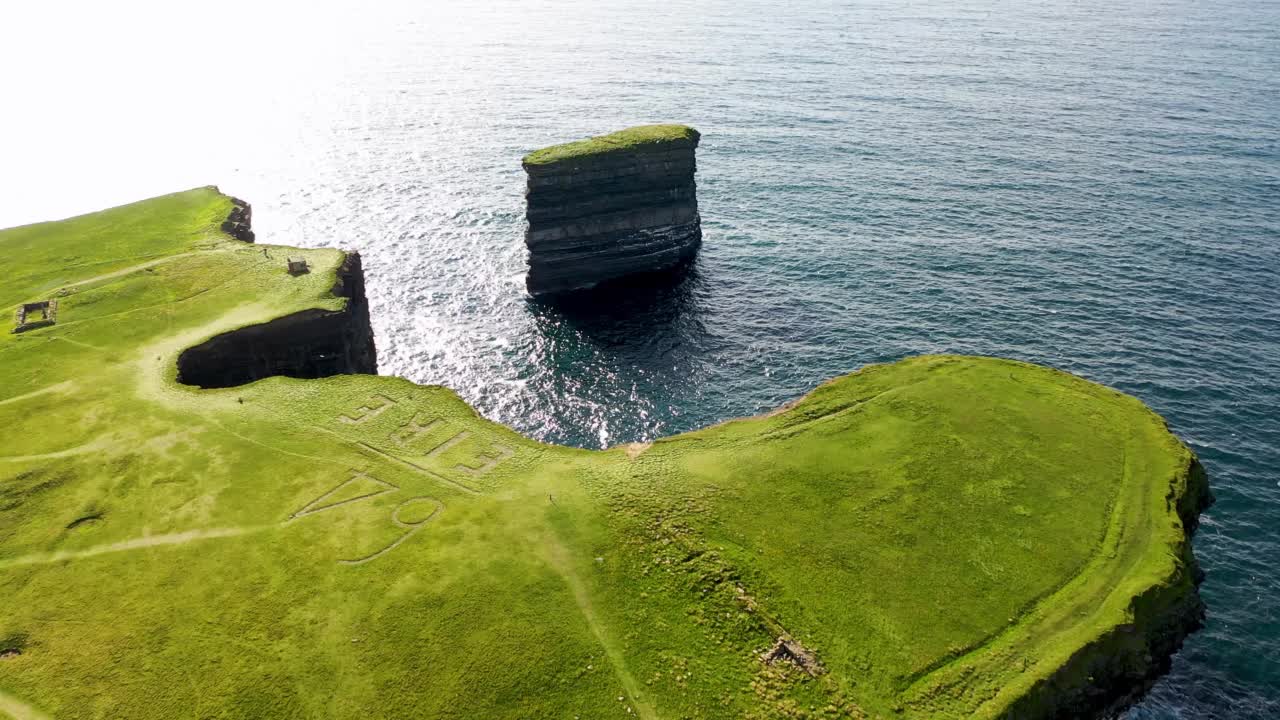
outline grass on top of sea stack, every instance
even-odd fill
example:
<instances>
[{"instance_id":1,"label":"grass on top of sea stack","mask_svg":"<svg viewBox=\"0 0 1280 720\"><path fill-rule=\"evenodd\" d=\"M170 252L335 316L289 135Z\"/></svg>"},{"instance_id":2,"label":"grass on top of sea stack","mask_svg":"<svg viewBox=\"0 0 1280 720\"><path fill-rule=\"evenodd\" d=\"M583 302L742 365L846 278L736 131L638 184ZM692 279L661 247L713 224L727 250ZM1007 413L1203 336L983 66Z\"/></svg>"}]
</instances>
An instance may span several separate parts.
<instances>
[{"instance_id":1,"label":"grass on top of sea stack","mask_svg":"<svg viewBox=\"0 0 1280 720\"><path fill-rule=\"evenodd\" d=\"M1042 718L1062 715L1061 698L1156 664L1143 643L1195 594L1186 525L1204 491L1193 456L1142 402L1050 368L991 358L931 356L871 367L826 383L786 409L640 445L593 451L545 445L481 418L451 390L366 374L304 380L275 377L239 387L202 391L176 382L176 356L212 336L309 308L338 309L345 301L329 293L344 254L239 243L219 231L231 200L208 187L69 220L0 232L9 304L59 299L56 324L0 338L0 710L25 717L162 719L211 717L638 718ZM313 272L289 276L288 256L304 256Z\"/></svg>"},{"instance_id":2,"label":"grass on top of sea stack","mask_svg":"<svg viewBox=\"0 0 1280 720\"><path fill-rule=\"evenodd\" d=\"M605 135L544 148L530 153L523 158L524 167L533 167L596 156L640 150L655 146L664 145L671 148L696 147L700 136L697 130L685 125L675 124L657 124L633 127Z\"/></svg>"}]
</instances>

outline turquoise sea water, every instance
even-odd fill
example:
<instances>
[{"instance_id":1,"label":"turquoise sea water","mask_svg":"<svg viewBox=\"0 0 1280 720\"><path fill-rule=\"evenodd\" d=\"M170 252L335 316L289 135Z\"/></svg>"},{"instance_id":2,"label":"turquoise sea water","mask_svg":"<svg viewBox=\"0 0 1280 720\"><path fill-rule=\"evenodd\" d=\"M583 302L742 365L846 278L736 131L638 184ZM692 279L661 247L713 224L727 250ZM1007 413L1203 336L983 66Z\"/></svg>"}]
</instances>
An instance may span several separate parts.
<instances>
[{"instance_id":1,"label":"turquoise sea water","mask_svg":"<svg viewBox=\"0 0 1280 720\"><path fill-rule=\"evenodd\" d=\"M340 5L261 17L248 10L213 31L194 21L180 44L222 48L211 65L190 59L200 83L163 99L125 86L106 99L101 121L118 133L110 150L85 126L86 153L58 161L81 169L59 180L82 204L69 212L211 181L252 201L261 242L352 247L364 253L383 372L453 387L489 417L545 440L594 447L666 435L775 407L833 375L926 351L1000 355L1053 365L1134 394L1162 413L1203 458L1218 500L1196 537L1209 623L1175 659L1172 670L1129 718L1280 718L1280 4L1276 0L1104 2L666 0L662 2L391 3L372 8ZM551 308L523 295L523 152L547 144L654 120L689 122L704 132L697 181L706 237L701 256L686 281L663 291L615 293L584 306ZM32 123L28 149L77 142ZM48 198L54 190L26 179L8 189L8 197ZM75 183L78 173L120 176L118 183ZM142 37L134 63L151 69ZM52 162L35 151L27 160L32 168Z\"/></svg>"}]
</instances>

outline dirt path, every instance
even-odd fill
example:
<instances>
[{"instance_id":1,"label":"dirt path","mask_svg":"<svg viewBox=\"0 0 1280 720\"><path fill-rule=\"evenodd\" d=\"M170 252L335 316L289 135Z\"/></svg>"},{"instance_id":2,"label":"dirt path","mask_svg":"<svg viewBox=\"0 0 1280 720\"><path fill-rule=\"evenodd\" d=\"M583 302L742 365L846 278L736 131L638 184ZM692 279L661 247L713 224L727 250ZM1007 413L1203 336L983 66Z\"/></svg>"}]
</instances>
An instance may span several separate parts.
<instances>
[{"instance_id":1,"label":"dirt path","mask_svg":"<svg viewBox=\"0 0 1280 720\"><path fill-rule=\"evenodd\" d=\"M219 250L198 250L172 255L167 255L145 262L94 276L68 284L57 286L56 289L67 290L81 286L120 277L181 258L189 256L214 252L219 252Z\"/></svg>"},{"instance_id":2,"label":"dirt path","mask_svg":"<svg viewBox=\"0 0 1280 720\"><path fill-rule=\"evenodd\" d=\"M279 315L268 303L249 303L240 305L205 325L186 329L141 349L137 356L137 390L140 397L163 404L182 406L189 406L200 402L196 393L169 384L168 379L173 375L175 357L182 351L208 338L221 333Z\"/></svg>"},{"instance_id":3,"label":"dirt path","mask_svg":"<svg viewBox=\"0 0 1280 720\"><path fill-rule=\"evenodd\" d=\"M6 715L14 720L52 720L47 716L29 705L12 696L0 690L0 715Z\"/></svg>"},{"instance_id":4,"label":"dirt path","mask_svg":"<svg viewBox=\"0 0 1280 720\"><path fill-rule=\"evenodd\" d=\"M45 453L13 456L0 455L0 462L22 462L55 459L85 454L111 447L115 442L115 438L111 436L103 436L78 446Z\"/></svg>"},{"instance_id":5,"label":"dirt path","mask_svg":"<svg viewBox=\"0 0 1280 720\"><path fill-rule=\"evenodd\" d=\"M74 381L66 381L58 384L48 386L32 392L2 400L0 400L0 406L19 402L46 394L53 393L63 393L73 391L76 386Z\"/></svg>"},{"instance_id":6,"label":"dirt path","mask_svg":"<svg viewBox=\"0 0 1280 720\"><path fill-rule=\"evenodd\" d=\"M643 720L657 720L656 710L643 698L641 687L629 672L621 651L611 640L598 618L586 587L574 569L572 560L563 544L550 534L546 545L547 557L551 565L562 577L571 590L577 605L595 638L604 649L616 676L625 689L631 709Z\"/></svg>"},{"instance_id":7,"label":"dirt path","mask_svg":"<svg viewBox=\"0 0 1280 720\"><path fill-rule=\"evenodd\" d=\"M70 344L100 352L108 353L112 351L105 348L69 338L64 335L49 335L50 339L65 342Z\"/></svg>"},{"instance_id":8,"label":"dirt path","mask_svg":"<svg viewBox=\"0 0 1280 720\"><path fill-rule=\"evenodd\" d=\"M43 553L37 553L0 560L0 569L21 565L51 563L74 559L80 559L105 554L159 546L184 544L199 540L232 537L266 529L275 526L257 526L259 527L217 528L143 537L105 545L94 546L80 550L68 550Z\"/></svg>"}]
</instances>

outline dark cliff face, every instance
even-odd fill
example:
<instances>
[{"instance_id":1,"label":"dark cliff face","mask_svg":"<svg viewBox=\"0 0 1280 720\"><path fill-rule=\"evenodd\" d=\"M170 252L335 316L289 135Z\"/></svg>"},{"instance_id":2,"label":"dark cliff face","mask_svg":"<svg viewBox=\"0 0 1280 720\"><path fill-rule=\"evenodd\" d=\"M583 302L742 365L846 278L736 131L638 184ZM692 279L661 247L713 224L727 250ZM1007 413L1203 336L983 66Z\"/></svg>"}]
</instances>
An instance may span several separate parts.
<instances>
[{"instance_id":1,"label":"dark cliff face","mask_svg":"<svg viewBox=\"0 0 1280 720\"><path fill-rule=\"evenodd\" d=\"M219 335L182 353L178 359L178 382L208 388L233 387L276 375L300 378L315 378L349 373L375 374L377 370L376 352L370 323L360 255L351 252L340 268L334 294L350 299L343 311L306 310L262 324L250 326Z\"/></svg>"},{"instance_id":2,"label":"dark cliff face","mask_svg":"<svg viewBox=\"0 0 1280 720\"><path fill-rule=\"evenodd\" d=\"M694 257L702 241L694 177L697 135L692 141L648 143L625 151L575 157L544 164L524 165L528 174L526 243L530 251L527 287L532 295L544 295L591 287L625 276L667 270Z\"/></svg>"},{"instance_id":3,"label":"dark cliff face","mask_svg":"<svg viewBox=\"0 0 1280 720\"><path fill-rule=\"evenodd\" d=\"M252 212L251 206L245 201L231 196L233 206L227 218L221 225L221 230L235 239L250 243L255 242L255 234L251 228Z\"/></svg>"}]
</instances>

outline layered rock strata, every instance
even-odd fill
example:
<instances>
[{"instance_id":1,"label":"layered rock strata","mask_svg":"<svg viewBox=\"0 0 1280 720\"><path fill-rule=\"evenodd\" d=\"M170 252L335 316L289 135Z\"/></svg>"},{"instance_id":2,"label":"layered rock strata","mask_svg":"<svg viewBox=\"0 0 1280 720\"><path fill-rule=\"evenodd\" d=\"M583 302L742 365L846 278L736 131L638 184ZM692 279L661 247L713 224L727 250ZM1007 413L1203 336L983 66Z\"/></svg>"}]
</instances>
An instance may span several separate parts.
<instances>
[{"instance_id":1,"label":"layered rock strata","mask_svg":"<svg viewBox=\"0 0 1280 720\"><path fill-rule=\"evenodd\" d=\"M300 378L315 378L341 374L377 374L377 359L365 293L361 259L358 253L350 253L339 270L334 294L349 299L342 311L309 310L221 334L183 352L178 359L178 382L208 388L233 387L276 375Z\"/></svg>"},{"instance_id":2,"label":"layered rock strata","mask_svg":"<svg viewBox=\"0 0 1280 720\"><path fill-rule=\"evenodd\" d=\"M529 251L528 291L533 295L547 295L591 287L626 276L668 270L694 257L702 241L694 175L696 170L695 151L701 137L695 129L680 125L640 126L604 136L544 149L524 157L523 166L528 176L526 241Z\"/></svg>"}]
</instances>

